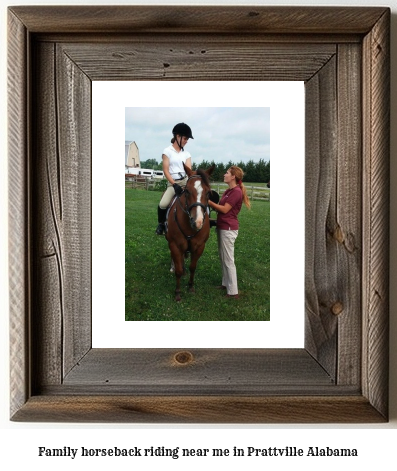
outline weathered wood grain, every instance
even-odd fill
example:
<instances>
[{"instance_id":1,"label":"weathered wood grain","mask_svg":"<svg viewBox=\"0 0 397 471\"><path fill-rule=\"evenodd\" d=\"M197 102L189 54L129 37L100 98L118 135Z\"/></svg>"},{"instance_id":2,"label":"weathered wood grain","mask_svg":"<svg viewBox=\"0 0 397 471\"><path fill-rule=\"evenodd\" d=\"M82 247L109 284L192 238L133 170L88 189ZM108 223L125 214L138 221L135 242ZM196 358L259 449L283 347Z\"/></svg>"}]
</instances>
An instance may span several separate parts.
<instances>
[{"instance_id":1,"label":"weathered wood grain","mask_svg":"<svg viewBox=\"0 0 397 471\"><path fill-rule=\"evenodd\" d=\"M388 282L388 184L389 9L382 8L279 8L135 7L12 7L9 12L9 97L11 349L11 419L20 421L229 422L309 423L314 422L379 422L387 420ZM178 350L91 350L91 318L90 191L88 186L91 154L91 80L229 80L238 63L245 72L231 77L240 80L304 80L306 84L307 169L306 174L306 348L301 350L197 350L178 355Z\"/></svg>"},{"instance_id":2,"label":"weathered wood grain","mask_svg":"<svg viewBox=\"0 0 397 471\"><path fill-rule=\"evenodd\" d=\"M115 423L119 422L140 423L224 423L233 424L244 423L248 424L267 423L273 424L341 423L378 423L386 420L377 412L365 398L353 395L336 397L330 396L268 397L255 397L239 396L235 397L215 396L197 396L193 397L176 395L170 397L164 396L142 397L131 395L102 396L93 394L88 396L81 395L47 396L32 397L28 403L18 411L14 417L15 421L63 422L86 423Z\"/></svg>"},{"instance_id":3,"label":"weathered wood grain","mask_svg":"<svg viewBox=\"0 0 397 471\"><path fill-rule=\"evenodd\" d=\"M275 33L280 34L322 34L365 33L371 30L375 21L383 15L384 7L305 7L299 6L271 7L196 6L183 6L176 8L157 6L135 6L133 13L129 6L80 6L34 7L24 6L12 7L12 9L31 32L62 33L132 33L130 32L155 34L172 32L197 34L212 33L249 33L263 35Z\"/></svg>"},{"instance_id":4,"label":"weathered wood grain","mask_svg":"<svg viewBox=\"0 0 397 471\"><path fill-rule=\"evenodd\" d=\"M239 37L232 35L223 35L219 38L204 38L192 41L189 36L165 35L160 42L154 44L141 37L130 37L127 43L71 44L63 44L63 52L93 80L265 80L308 80L321 69L336 52L335 44L295 44L263 43L259 49L254 41L241 42Z\"/></svg>"},{"instance_id":5,"label":"weathered wood grain","mask_svg":"<svg viewBox=\"0 0 397 471\"><path fill-rule=\"evenodd\" d=\"M358 45L339 45L338 52L306 85L306 251L306 347L335 378L337 384L359 384L361 371L361 297L362 243L361 239L362 213L361 103L361 51Z\"/></svg>"},{"instance_id":6,"label":"weathered wood grain","mask_svg":"<svg viewBox=\"0 0 397 471\"><path fill-rule=\"evenodd\" d=\"M333 379L318 362L314 361L310 354L303 349L266 349L266 361L263 349L220 349L193 349L188 351L186 361L179 362L178 358L184 350L172 349L93 349L84 357L64 379L63 384L71 388L84 385L109 386L129 385L136 391L142 386L154 393L159 387L167 389L171 385L197 392L218 387L235 394L237 388L259 392L268 385L285 387L289 385L327 386L334 384Z\"/></svg>"},{"instance_id":7,"label":"weathered wood grain","mask_svg":"<svg viewBox=\"0 0 397 471\"><path fill-rule=\"evenodd\" d=\"M362 315L362 272L363 268L362 211L363 190L362 185L363 166L362 153L362 112L361 108L362 54L360 45L338 45L338 83L343 85L339 86L337 92L337 117L338 147L335 204L335 218L327 233L337 242L334 247L336 251L335 269L337 278L337 287L333 307L333 313L338 321L338 329L337 384L360 384L362 355L362 333L361 329Z\"/></svg>"},{"instance_id":8,"label":"weathered wood grain","mask_svg":"<svg viewBox=\"0 0 397 471\"><path fill-rule=\"evenodd\" d=\"M363 141L364 171L363 185L364 191L364 209L363 236L365 243L363 254L364 265L363 294L363 302L364 306L362 323L363 341L364 346L362 371L363 379L363 392L375 406L386 416L388 412L389 316L389 183L389 157L390 135L388 126L390 115L390 64L389 59L390 35L388 26L390 22L390 12L386 11L364 40L364 73L363 82L364 108L363 129L364 137Z\"/></svg>"},{"instance_id":9,"label":"weathered wood grain","mask_svg":"<svg viewBox=\"0 0 397 471\"><path fill-rule=\"evenodd\" d=\"M334 57L306 84L306 98L305 113L306 119L305 210L305 347L323 366L332 377L336 378L337 344L337 318L332 312L332 307L338 299L337 272L337 258L333 257L337 241L329 236L330 228L335 225L335 184L337 164L336 113L337 108L336 89L336 58Z\"/></svg>"},{"instance_id":10,"label":"weathered wood grain","mask_svg":"<svg viewBox=\"0 0 397 471\"><path fill-rule=\"evenodd\" d=\"M63 263L64 291L64 347L63 366L65 375L91 347L91 213L91 170L92 166L91 153L91 81L83 71L78 67L57 46L56 53L56 83L57 105L58 153L59 173L50 175L55 182L58 174L61 179L59 183L64 205L61 216L62 222L64 253Z\"/></svg>"},{"instance_id":11,"label":"weathered wood grain","mask_svg":"<svg viewBox=\"0 0 397 471\"><path fill-rule=\"evenodd\" d=\"M32 193L33 233L37 235L34 239L34 256L32 257L33 279L41 281L33 285L32 296L36 314L32 326L32 348L35 360L32 365L34 384L33 390L40 384L53 383L58 384L62 381L63 373L62 363L63 349L64 301L63 288L64 284L63 269L64 250L60 215L63 202L60 186L57 137L58 133L56 113L55 67L48 64L54 64L55 52L53 44L46 44L41 47L34 47L36 64L33 94L39 105L34 106L33 133L35 137L33 143L34 148L33 152L32 181L35 182Z\"/></svg>"},{"instance_id":12,"label":"weathered wood grain","mask_svg":"<svg viewBox=\"0 0 397 471\"><path fill-rule=\"evenodd\" d=\"M53 43L36 43L34 51L36 61L34 94L36 102L41 104L35 107L34 131L35 139L34 181L36 182L32 207L34 214L34 231L37 235L34 263L35 279L41 280L34 292L36 309L41 314L34 325L32 344L38 360L35 367L42 366L35 372L36 384L61 384L63 377L91 347L91 191L90 186L91 166L91 128L90 124L91 82L69 58L57 50Z\"/></svg>"},{"instance_id":13,"label":"weathered wood grain","mask_svg":"<svg viewBox=\"0 0 397 471\"><path fill-rule=\"evenodd\" d=\"M28 399L30 394L29 353L29 318L31 308L29 286L30 243L29 196L26 190L30 184L30 170L28 150L28 127L26 117L28 110L28 91L26 58L28 49L28 40L26 28L21 23L12 13L8 15L8 36L9 40L8 59L8 126L9 206L9 273L10 333L10 359L12 367L10 378L10 385L11 393L10 404L11 414L15 413Z\"/></svg>"}]
</instances>

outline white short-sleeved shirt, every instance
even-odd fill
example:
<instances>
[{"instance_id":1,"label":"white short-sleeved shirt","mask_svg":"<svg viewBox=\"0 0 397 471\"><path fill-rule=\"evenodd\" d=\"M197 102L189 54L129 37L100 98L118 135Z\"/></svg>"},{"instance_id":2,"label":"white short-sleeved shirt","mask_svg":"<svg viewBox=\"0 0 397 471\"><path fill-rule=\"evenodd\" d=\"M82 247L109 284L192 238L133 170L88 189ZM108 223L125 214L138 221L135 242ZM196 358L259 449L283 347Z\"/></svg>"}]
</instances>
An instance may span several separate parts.
<instances>
[{"instance_id":1,"label":"white short-sleeved shirt","mask_svg":"<svg viewBox=\"0 0 397 471\"><path fill-rule=\"evenodd\" d=\"M180 173L185 174L185 171L183 167L183 163L186 163L187 158L191 158L191 154L186 150L177 152L174 148L172 144L163 150L163 154L169 158L169 170L170 174L174 177Z\"/></svg>"}]
</instances>

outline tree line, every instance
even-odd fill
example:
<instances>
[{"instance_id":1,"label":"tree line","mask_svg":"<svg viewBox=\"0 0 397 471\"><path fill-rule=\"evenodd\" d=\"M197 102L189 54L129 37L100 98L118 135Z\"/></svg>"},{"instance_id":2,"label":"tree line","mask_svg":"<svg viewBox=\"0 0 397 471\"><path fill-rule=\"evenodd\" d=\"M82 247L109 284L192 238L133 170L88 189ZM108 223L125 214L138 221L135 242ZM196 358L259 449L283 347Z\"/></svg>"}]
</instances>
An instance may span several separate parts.
<instances>
[{"instance_id":1,"label":"tree line","mask_svg":"<svg viewBox=\"0 0 397 471\"><path fill-rule=\"evenodd\" d=\"M266 183L270 181L270 161L266 161L261 158L258 163L251 160L247 162L234 163L230 160L227 164L221 163L216 163L211 179L215 181L223 181L223 177L226 172L231 166L235 165L241 168L244 173L244 182L251 182ZM157 162L155 159L150 159L141 162L141 168L148 168L158 170L162 170L162 164ZM192 167L193 171L199 168L207 169L215 163L214 161L209 161L203 160L199 165L193 162Z\"/></svg>"}]
</instances>

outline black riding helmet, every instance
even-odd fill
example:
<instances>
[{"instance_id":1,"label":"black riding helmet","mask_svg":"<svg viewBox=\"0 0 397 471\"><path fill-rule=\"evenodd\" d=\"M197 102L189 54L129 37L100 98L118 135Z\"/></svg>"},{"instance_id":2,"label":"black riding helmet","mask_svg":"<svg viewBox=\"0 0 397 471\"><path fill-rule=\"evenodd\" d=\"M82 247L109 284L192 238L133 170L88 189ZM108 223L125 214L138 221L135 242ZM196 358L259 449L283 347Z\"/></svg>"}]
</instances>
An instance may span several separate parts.
<instances>
[{"instance_id":1,"label":"black riding helmet","mask_svg":"<svg viewBox=\"0 0 397 471\"><path fill-rule=\"evenodd\" d=\"M180 142L177 141L176 138L177 135L182 136L184 136L190 139L194 139L192 135L192 133L191 129L187 124L183 123L179 123L174 126L172 132L177 143L181 150L183 151L184 149Z\"/></svg>"}]
</instances>

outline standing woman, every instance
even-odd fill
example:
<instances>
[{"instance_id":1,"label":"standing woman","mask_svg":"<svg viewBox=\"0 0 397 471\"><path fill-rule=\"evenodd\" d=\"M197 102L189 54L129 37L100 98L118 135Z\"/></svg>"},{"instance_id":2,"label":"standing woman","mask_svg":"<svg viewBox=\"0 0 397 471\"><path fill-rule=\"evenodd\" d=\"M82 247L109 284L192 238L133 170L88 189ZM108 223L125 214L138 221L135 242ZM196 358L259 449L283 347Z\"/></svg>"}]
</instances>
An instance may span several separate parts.
<instances>
[{"instance_id":1,"label":"standing woman","mask_svg":"<svg viewBox=\"0 0 397 471\"><path fill-rule=\"evenodd\" d=\"M168 182L168 186L161 199L158 208L158 226L155 234L160 235L164 234L167 209L174 195L178 195L182 193L182 186L186 185L187 177L183 165L184 162L187 167L191 168L191 154L187 151L184 148L190 138L193 139L191 128L185 123L180 123L175 125L172 131L173 137L171 140L171 145L164 149L162 156L162 165L164 174Z\"/></svg>"},{"instance_id":2,"label":"standing woman","mask_svg":"<svg viewBox=\"0 0 397 471\"><path fill-rule=\"evenodd\" d=\"M243 201L249 210L250 208L250 202L245 187L242 182L244 173L240 167L234 166L229 168L224 176L224 182L227 183L229 188L224 192L218 204L209 200L209 206L217 211L217 230L218 248L222 269L222 282L221 289L225 289L229 298L238 298L237 274L234 259L234 247L235 241L238 235L239 224L237 216L241 209Z\"/></svg>"}]
</instances>

